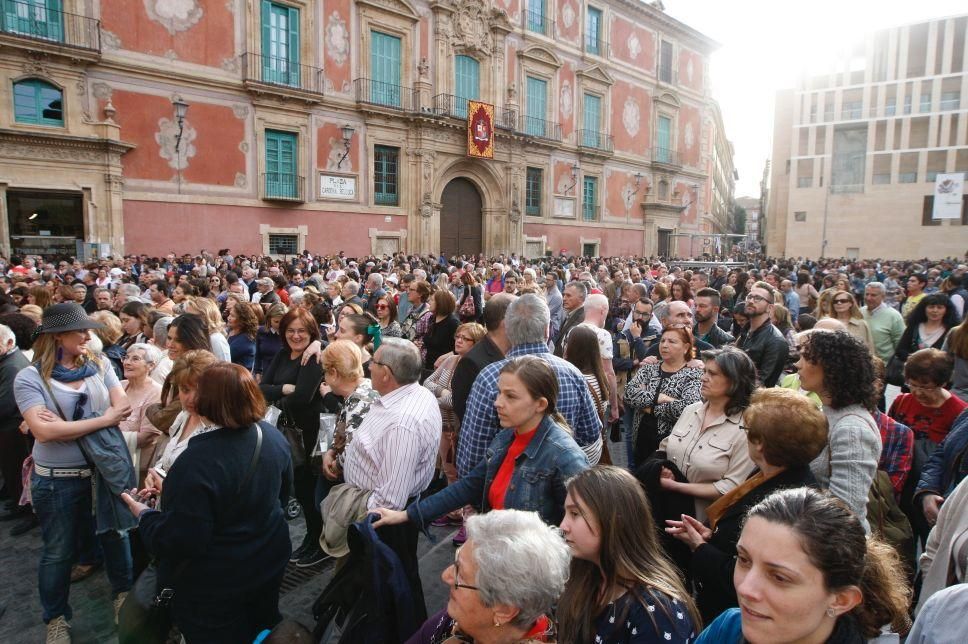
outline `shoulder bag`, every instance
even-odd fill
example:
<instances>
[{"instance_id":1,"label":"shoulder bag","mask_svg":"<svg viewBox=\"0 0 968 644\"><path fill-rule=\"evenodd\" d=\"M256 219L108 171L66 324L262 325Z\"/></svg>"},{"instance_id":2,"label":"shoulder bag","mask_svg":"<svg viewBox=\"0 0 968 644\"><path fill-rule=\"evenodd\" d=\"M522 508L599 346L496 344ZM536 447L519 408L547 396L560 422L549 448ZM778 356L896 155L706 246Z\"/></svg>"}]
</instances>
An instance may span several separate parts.
<instances>
[{"instance_id":1,"label":"shoulder bag","mask_svg":"<svg viewBox=\"0 0 968 644\"><path fill-rule=\"evenodd\" d=\"M125 599L118 616L118 644L163 644L180 641L180 635L172 640L172 622L170 610L170 604L175 592L173 587L184 575L192 560L188 559L178 564L165 588L161 588L158 579L157 561L152 561L138 577ZM240 484L236 497L238 503L247 485L256 471L261 454L263 438L262 428L256 423L256 444L249 468Z\"/></svg>"}]
</instances>

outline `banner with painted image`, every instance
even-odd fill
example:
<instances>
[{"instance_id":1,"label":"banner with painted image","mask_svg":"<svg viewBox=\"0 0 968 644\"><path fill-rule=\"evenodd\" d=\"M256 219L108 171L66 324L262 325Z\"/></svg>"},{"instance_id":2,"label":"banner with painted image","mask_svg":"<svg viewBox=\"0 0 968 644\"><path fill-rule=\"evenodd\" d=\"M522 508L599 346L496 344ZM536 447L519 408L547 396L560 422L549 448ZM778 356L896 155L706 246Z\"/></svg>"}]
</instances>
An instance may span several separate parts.
<instances>
[{"instance_id":1,"label":"banner with painted image","mask_svg":"<svg viewBox=\"0 0 968 644\"><path fill-rule=\"evenodd\" d=\"M957 219L961 217L963 205L962 201L964 181L964 173L951 173L949 174L938 174L936 178L933 207L932 218L936 220L945 219Z\"/></svg>"},{"instance_id":2,"label":"banner with painted image","mask_svg":"<svg viewBox=\"0 0 968 644\"><path fill-rule=\"evenodd\" d=\"M494 154L494 105L476 101L468 101L467 128L467 154L472 157L492 159Z\"/></svg>"}]
</instances>

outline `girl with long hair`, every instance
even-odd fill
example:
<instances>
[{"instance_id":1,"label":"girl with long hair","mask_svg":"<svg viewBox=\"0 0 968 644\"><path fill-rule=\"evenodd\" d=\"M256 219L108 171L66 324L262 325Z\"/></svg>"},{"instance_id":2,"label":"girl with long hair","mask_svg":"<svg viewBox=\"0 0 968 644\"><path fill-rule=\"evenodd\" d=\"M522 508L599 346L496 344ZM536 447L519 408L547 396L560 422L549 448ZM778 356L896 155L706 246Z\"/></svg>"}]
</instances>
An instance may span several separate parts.
<instances>
[{"instance_id":1,"label":"girl with long hair","mask_svg":"<svg viewBox=\"0 0 968 644\"><path fill-rule=\"evenodd\" d=\"M607 431L606 404L609 399L610 393L601 358L601 350L598 343L598 337L592 329L585 325L579 324L573 328L567 337L564 354L564 359L576 366L584 377L596 407L596 412L602 423L603 441L603 464L611 464L610 456L607 451L607 441L605 437Z\"/></svg>"},{"instance_id":2,"label":"girl with long hair","mask_svg":"<svg viewBox=\"0 0 968 644\"><path fill-rule=\"evenodd\" d=\"M569 579L558 604L559 644L638 642L691 642L701 626L699 614L675 568L659 545L655 523L643 489L636 479L624 469L611 466L597 466L579 473L568 481L564 516L560 526L573 555Z\"/></svg>"}]
</instances>

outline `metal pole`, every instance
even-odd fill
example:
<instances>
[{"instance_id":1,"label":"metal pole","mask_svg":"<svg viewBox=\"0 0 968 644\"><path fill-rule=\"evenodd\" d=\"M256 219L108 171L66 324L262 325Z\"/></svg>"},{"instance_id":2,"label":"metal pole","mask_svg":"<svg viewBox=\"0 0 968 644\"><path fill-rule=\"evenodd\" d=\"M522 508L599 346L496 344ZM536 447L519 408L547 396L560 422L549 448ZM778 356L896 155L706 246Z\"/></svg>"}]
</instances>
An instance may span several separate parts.
<instances>
[{"instance_id":1,"label":"metal pole","mask_svg":"<svg viewBox=\"0 0 968 644\"><path fill-rule=\"evenodd\" d=\"M825 199L824 212L822 226L822 236L820 258L824 257L827 240L826 234L827 228L828 211L829 203L830 186L828 185L825 190Z\"/></svg>"}]
</instances>

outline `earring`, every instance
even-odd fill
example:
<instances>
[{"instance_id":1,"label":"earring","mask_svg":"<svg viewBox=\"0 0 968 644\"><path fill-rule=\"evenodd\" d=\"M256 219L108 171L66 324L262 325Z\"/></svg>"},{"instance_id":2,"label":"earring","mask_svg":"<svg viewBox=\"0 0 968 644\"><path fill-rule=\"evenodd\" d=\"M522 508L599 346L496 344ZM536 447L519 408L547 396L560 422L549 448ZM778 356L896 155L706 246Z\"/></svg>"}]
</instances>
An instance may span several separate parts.
<instances>
[{"instance_id":1,"label":"earring","mask_svg":"<svg viewBox=\"0 0 968 644\"><path fill-rule=\"evenodd\" d=\"M826 611L827 616L828 616L832 618L836 617L836 612L833 607L828 607Z\"/></svg>"},{"instance_id":2,"label":"earring","mask_svg":"<svg viewBox=\"0 0 968 644\"><path fill-rule=\"evenodd\" d=\"M502 622L501 624L495 617L494 626L495 627L499 628L503 626Z\"/></svg>"},{"instance_id":3,"label":"earring","mask_svg":"<svg viewBox=\"0 0 968 644\"><path fill-rule=\"evenodd\" d=\"M63 356L63 351L62 347L58 346L56 353L56 359L59 363L62 360Z\"/></svg>"}]
</instances>

